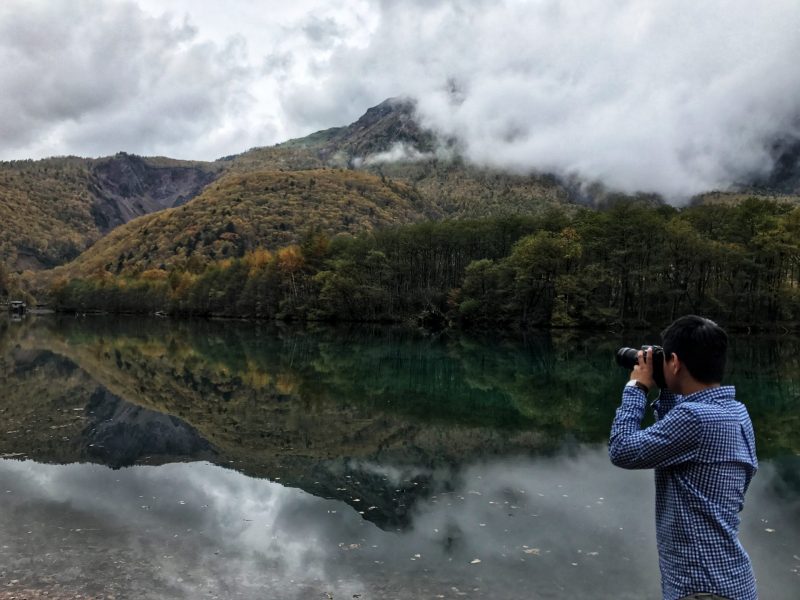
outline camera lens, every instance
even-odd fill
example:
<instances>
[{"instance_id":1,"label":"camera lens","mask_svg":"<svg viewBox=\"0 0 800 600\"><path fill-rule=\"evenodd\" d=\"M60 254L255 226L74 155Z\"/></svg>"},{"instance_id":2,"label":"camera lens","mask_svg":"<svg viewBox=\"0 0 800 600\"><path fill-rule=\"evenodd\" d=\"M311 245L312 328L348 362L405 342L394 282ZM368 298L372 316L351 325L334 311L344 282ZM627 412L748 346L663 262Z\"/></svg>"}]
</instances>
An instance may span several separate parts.
<instances>
[{"instance_id":1,"label":"camera lens","mask_svg":"<svg viewBox=\"0 0 800 600\"><path fill-rule=\"evenodd\" d=\"M638 350L633 348L623 347L618 350L616 354L616 360L618 365L627 369L632 369L638 362Z\"/></svg>"}]
</instances>

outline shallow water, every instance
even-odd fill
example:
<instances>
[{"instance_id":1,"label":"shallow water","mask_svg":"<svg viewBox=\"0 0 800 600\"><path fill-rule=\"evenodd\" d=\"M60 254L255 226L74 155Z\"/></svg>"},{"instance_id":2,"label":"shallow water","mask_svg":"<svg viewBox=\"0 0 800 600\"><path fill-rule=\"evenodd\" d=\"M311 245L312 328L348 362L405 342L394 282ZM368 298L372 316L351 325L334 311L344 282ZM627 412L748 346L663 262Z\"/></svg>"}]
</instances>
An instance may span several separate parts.
<instances>
[{"instance_id":1,"label":"shallow water","mask_svg":"<svg viewBox=\"0 0 800 600\"><path fill-rule=\"evenodd\" d=\"M654 531L652 474L620 470L609 464L604 444L625 375L611 363L614 348L641 340L566 335L515 342L425 337L387 328L288 329L231 322L176 322L161 320L52 317L0 323L0 574L0 593L34 597L43 590L66 597L211 598L628 598L659 597ZM753 415L761 463L742 514L742 539L753 560L762 598L795 598L800 580L800 461L798 339L734 338L730 379Z\"/></svg>"}]
</instances>

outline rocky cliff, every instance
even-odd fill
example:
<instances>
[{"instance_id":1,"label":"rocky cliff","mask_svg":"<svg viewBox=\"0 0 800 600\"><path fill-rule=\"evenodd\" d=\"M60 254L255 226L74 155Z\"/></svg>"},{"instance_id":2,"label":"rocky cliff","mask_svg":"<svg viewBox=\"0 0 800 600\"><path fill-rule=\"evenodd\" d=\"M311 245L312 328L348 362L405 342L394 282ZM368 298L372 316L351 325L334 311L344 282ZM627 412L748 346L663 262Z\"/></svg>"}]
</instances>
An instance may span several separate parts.
<instances>
[{"instance_id":1,"label":"rocky cliff","mask_svg":"<svg viewBox=\"0 0 800 600\"><path fill-rule=\"evenodd\" d=\"M98 230L104 234L116 227L143 215L183 204L199 194L204 187L216 179L219 172L202 163L181 163L177 161L157 161L123 153L119 153L113 157L99 159L90 166L91 178L89 189L92 197L91 212Z\"/></svg>"}]
</instances>

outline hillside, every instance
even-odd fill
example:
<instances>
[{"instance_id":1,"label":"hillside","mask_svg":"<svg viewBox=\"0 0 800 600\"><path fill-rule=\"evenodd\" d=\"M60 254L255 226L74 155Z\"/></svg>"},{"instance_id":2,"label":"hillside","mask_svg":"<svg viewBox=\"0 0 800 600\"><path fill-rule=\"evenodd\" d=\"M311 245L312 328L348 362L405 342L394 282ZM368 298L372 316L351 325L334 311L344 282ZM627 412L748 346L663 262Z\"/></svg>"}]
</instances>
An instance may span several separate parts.
<instances>
[{"instance_id":1,"label":"hillside","mask_svg":"<svg viewBox=\"0 0 800 600\"><path fill-rule=\"evenodd\" d=\"M439 217L410 186L358 171L320 169L311 171L230 173L206 188L202 194L185 205L140 218L116 229L73 262L54 271L59 276L78 276L103 270L115 274L138 272L153 268L187 267L196 268L212 260L238 257L257 247L276 249L297 242L308 232L319 231L332 235L338 233L356 233L377 228Z\"/></svg>"},{"instance_id":2,"label":"hillside","mask_svg":"<svg viewBox=\"0 0 800 600\"><path fill-rule=\"evenodd\" d=\"M312 166L331 166L352 169L371 156L390 151L397 143L412 147L420 153L431 153L436 149L437 141L433 132L421 128L415 121L415 103L407 99L391 98L374 107L368 109L364 115L350 125L323 130L302 138L295 139L270 147L254 148L244 153L220 159L235 170L246 170L281 167L288 168L308 168Z\"/></svg>"},{"instance_id":3,"label":"hillside","mask_svg":"<svg viewBox=\"0 0 800 600\"><path fill-rule=\"evenodd\" d=\"M514 214L537 214L545 207L583 200L555 177L544 174L514 174L468 164L459 158L455 140L439 140L432 131L421 128L416 121L414 101L406 99L391 98L370 109L351 125L321 131L271 147L255 148L241 154L220 159L228 168L238 171L269 169L289 170L328 167L357 169L403 181L411 185L435 211L450 218L473 218Z\"/></svg>"},{"instance_id":4,"label":"hillside","mask_svg":"<svg viewBox=\"0 0 800 600\"><path fill-rule=\"evenodd\" d=\"M211 163L178 161L164 158L143 158L122 153L101 159L65 158L0 163L0 262L5 262L12 271L48 269L70 261L113 229L136 218L180 205L199 194L209 183L228 172L257 182L265 171L300 171L328 168L346 168L369 177L405 183L405 194L412 194L425 218L470 218L507 214L529 214L541 212L543 207L571 201L568 192L552 177L511 175L470 166L453 157L452 148L443 146L430 131L421 129L414 119L414 104L406 100L391 99L367 111L364 116L348 126L329 129L275 146L255 149ZM274 218L275 233L256 232L269 245L296 240L305 222L305 215L289 213L304 206L302 202L288 202ZM371 227L410 221L404 218L360 217L347 211L334 216L335 204L329 204L320 224L329 232L355 232L361 223ZM230 201L224 185L206 196L209 202L219 193ZM207 239L213 237L215 232L204 232ZM223 243L218 254L226 257ZM258 183L245 194L251 196Z\"/></svg>"},{"instance_id":5,"label":"hillside","mask_svg":"<svg viewBox=\"0 0 800 600\"><path fill-rule=\"evenodd\" d=\"M52 266L74 258L101 235L91 213L92 198L89 192L90 178L89 163L84 159L66 158L32 162L0 163L0 259L15 269L33 269Z\"/></svg>"},{"instance_id":6,"label":"hillside","mask_svg":"<svg viewBox=\"0 0 800 600\"><path fill-rule=\"evenodd\" d=\"M184 203L217 177L219 166L208 163L197 163L160 158L146 159L121 153L115 156L99 159L68 157L54 158L37 161L0 162L0 260L16 270L49 268L71 260L110 230L139 216Z\"/></svg>"},{"instance_id":7,"label":"hillside","mask_svg":"<svg viewBox=\"0 0 800 600\"><path fill-rule=\"evenodd\" d=\"M274 172L345 169L354 177L369 176L403 187L402 197L414 196L414 217L455 219L538 214L551 206L586 205L602 208L624 197L606 189L601 183L566 181L545 173L509 173L469 164L459 157L457 140L443 140L419 125L413 100L394 98L371 108L354 123L321 131L269 147L256 148L209 163L138 157L123 153L100 159L64 158L0 163L0 264L5 263L12 271L48 269L68 262L112 230L141 216L179 206L201 193L212 182L223 176L234 178L205 195L206 205L218 196L226 202L232 201L235 176L255 183L244 185L244 195L256 202L261 177L271 181L264 187L273 187ZM270 206L281 207L268 219L260 212L263 227L244 231L215 231L216 222L202 217L195 223L188 216L179 222L190 225L195 242L162 219L151 223L165 230L155 237L180 236L188 247L209 246L201 255L214 258L234 255L242 249L222 242L213 247L223 233L257 237L269 246L296 240L308 228L304 213L306 199L314 206L313 193L305 199L288 189L295 200L285 203L271 201ZM752 196L796 202L800 199L800 144L790 140L774 145L775 168L759 181L744 182L733 192L708 191L695 202L736 202ZM408 222L407 218L349 211L353 203L327 203L323 214L311 220L331 233L356 231L360 226L373 227ZM128 254L138 245L163 262L171 257L150 235L146 244L110 242ZM110 256L105 245L98 253L117 264L120 254ZM209 224L213 230L198 232L196 224ZM662 200L654 195L649 200L657 205Z\"/></svg>"},{"instance_id":8,"label":"hillside","mask_svg":"<svg viewBox=\"0 0 800 600\"><path fill-rule=\"evenodd\" d=\"M512 214L528 214L540 212L543 206L571 203L602 207L628 197L605 187L602 182L566 181L547 173L513 173L469 164L459 157L457 140L438 139L434 132L421 128L417 121L415 101L409 99L391 98L370 109L354 123L321 131L274 146L257 148L219 160L234 170L282 169L286 170L328 167L359 169L405 181L413 186L432 205L451 218L473 218ZM695 203L713 195L714 201L729 201L735 203L745 198L756 197L800 202L800 141L789 139L775 143L771 149L774 165L770 173L759 179L741 182L727 191L711 190L695 199ZM663 201L657 196L649 195L656 204Z\"/></svg>"}]
</instances>

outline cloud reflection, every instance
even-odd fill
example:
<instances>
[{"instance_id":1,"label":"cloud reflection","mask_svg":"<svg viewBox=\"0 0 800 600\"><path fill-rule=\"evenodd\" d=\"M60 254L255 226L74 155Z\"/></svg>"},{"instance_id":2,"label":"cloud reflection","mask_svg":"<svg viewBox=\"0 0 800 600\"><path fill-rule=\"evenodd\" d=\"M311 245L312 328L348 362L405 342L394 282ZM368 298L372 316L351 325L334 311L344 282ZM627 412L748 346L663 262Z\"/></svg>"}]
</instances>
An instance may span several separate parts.
<instances>
[{"instance_id":1,"label":"cloud reflection","mask_svg":"<svg viewBox=\"0 0 800 600\"><path fill-rule=\"evenodd\" d=\"M591 445L550 457L516 457L488 460L431 474L431 494L414 505L411 526L401 532L381 530L348 505L205 463L176 463L157 467L141 466L113 471L93 464L58 466L0 460L0 564L4 585L13 578L29 588L59 584L69 589L135 595L141 598L176 597L308 598L330 593L337 597L393 598L450 597L559 598L575 596L598 598L637 598L658 596L651 474L614 469L608 462L604 447ZM743 518L743 539L754 560L763 598L790 598L798 583L792 546L800 536L798 489L785 488L788 470L768 462L754 481Z\"/></svg>"}]
</instances>

